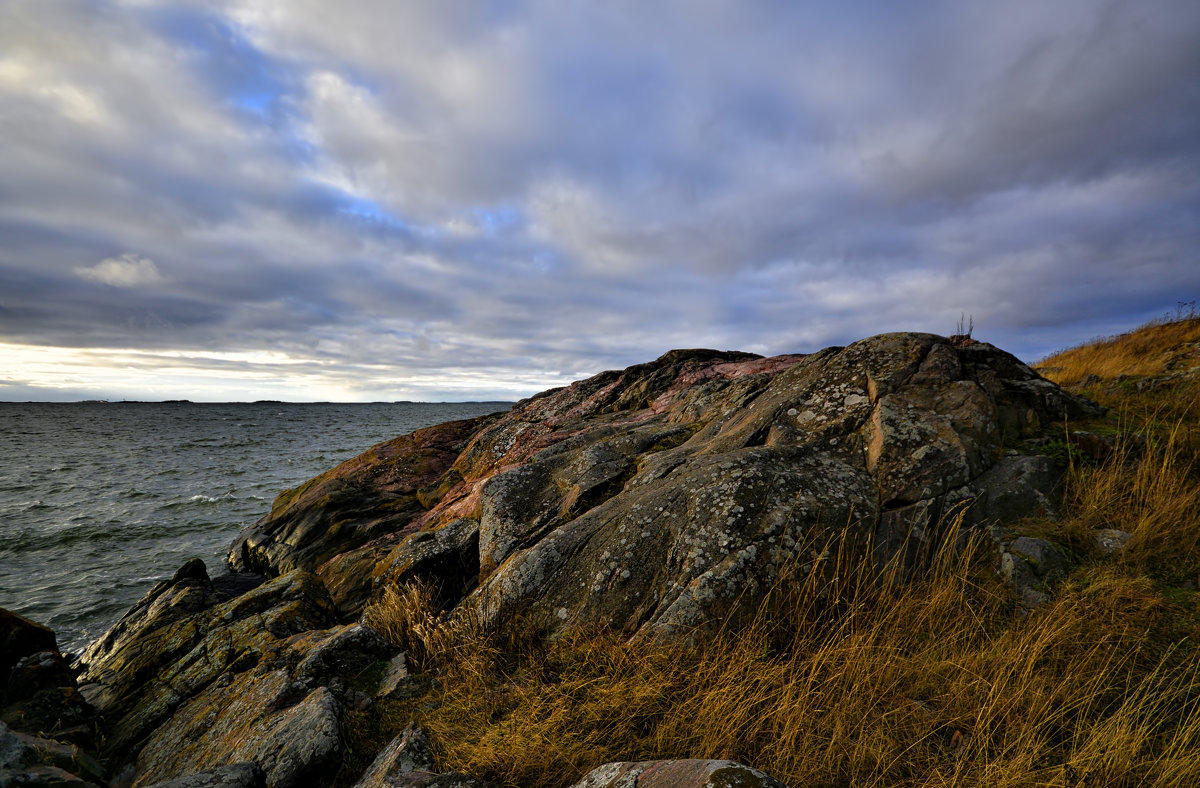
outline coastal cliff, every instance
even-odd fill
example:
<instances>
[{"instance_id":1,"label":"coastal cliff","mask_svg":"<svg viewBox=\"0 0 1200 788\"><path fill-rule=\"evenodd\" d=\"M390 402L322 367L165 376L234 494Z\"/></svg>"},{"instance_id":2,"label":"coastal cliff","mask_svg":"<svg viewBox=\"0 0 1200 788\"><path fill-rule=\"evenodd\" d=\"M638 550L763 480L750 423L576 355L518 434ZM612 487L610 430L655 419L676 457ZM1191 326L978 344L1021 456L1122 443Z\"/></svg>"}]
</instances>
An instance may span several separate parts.
<instances>
[{"instance_id":1,"label":"coastal cliff","mask_svg":"<svg viewBox=\"0 0 1200 788\"><path fill-rule=\"evenodd\" d=\"M809 582L838 585L837 565L823 560L833 539L891 578L913 578L981 532L1018 608L1031 610L1051 599L1050 586L1073 558L1068 548L1003 527L1033 519L1053 520L1062 504L1062 435L1076 454L1093 450L1065 426L1101 418L1103 408L1048 381L1016 358L984 342L903 332L809 354L771 357L706 350L675 350L652 362L601 374L523 401L506 413L432 427L381 444L277 498L269 514L239 535L228 553L233 574L214 578L200 561L188 562L79 656L78 679L45 668L41 682L81 701L82 744L105 764L102 778L116 785L485 785L485 781L434 769L445 748L410 726L364 771L362 753L349 751L353 724L399 704L426 703L444 678L429 671L371 616L382 601L418 588L429 622L457 617L483 633L524 626L546 643L576 632L604 631L624 643L691 648L754 623L773 593L805 572ZM781 785L762 772L720 758L614 763L572 777L581 785ZM58 654L44 636L18 655ZM2 666L10 688L20 671ZM100 781L99 766L80 778Z\"/></svg>"}]
</instances>

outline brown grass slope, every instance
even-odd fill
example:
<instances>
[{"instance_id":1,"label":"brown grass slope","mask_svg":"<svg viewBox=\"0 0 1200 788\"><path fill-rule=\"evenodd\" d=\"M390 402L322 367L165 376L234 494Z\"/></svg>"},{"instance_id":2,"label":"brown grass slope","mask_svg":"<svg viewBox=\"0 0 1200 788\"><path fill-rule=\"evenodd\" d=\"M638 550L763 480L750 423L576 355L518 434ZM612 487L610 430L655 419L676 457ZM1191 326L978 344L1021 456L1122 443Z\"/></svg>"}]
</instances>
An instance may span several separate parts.
<instances>
[{"instance_id":1,"label":"brown grass slope","mask_svg":"<svg viewBox=\"0 0 1200 788\"><path fill-rule=\"evenodd\" d=\"M348 781L378 747L413 718L430 733L443 765L513 786L566 786L605 761L691 757L733 758L753 765L797 786L1200 786L1200 493L1196 462L1200 424L1196 352L1200 319L1192 314L1058 354L1042 363L1045 374L1068 386L1079 386L1111 410L1101 423L1060 426L1067 472L1067 503L1062 520L1024 523L1021 529L1070 546L1078 564L1042 608L1024 612L995 574L995 548L985 533L949 538L919 578L902 584L837 538L816 565L797 566L749 628L730 631L692 648L636 646L604 631L576 632L547 642L530 622L512 621L490 632L464 614L432 615L422 588L391 589L365 616L439 681L430 696L394 701L352 719L347 734L358 760L346 765ZM1117 448L1101 462L1072 449L1079 429L1103 436ZM1096 549L1094 535L1099 528L1119 528L1133 534L1127 549L1111 557Z\"/></svg>"}]
</instances>

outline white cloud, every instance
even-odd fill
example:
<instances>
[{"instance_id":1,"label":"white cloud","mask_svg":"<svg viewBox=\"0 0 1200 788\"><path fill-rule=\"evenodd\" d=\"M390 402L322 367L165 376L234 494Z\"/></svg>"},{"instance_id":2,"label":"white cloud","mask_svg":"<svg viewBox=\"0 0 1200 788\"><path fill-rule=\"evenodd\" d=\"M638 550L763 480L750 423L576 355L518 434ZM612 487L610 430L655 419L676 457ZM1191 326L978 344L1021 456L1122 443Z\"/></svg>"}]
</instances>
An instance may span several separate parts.
<instances>
[{"instance_id":1,"label":"white cloud","mask_svg":"<svg viewBox=\"0 0 1200 788\"><path fill-rule=\"evenodd\" d=\"M161 284L166 281L153 260L131 253L126 253L116 258L108 258L90 267L78 267L74 269L76 274L82 278L115 287L126 288Z\"/></svg>"}]
</instances>

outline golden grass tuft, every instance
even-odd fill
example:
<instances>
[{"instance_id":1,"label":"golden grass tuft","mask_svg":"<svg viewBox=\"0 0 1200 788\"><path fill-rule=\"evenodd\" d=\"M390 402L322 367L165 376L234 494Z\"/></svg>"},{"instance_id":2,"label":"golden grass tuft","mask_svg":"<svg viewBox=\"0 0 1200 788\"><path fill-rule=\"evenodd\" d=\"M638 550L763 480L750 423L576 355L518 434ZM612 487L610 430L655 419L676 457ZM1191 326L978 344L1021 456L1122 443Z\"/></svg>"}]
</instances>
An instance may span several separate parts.
<instances>
[{"instance_id":1,"label":"golden grass tuft","mask_svg":"<svg viewBox=\"0 0 1200 788\"><path fill-rule=\"evenodd\" d=\"M1191 359L1192 364L1200 363L1200 356L1195 354L1195 346L1200 340L1200 316L1193 307L1174 317L1154 321L1124 334L1098 340L1053 354L1035 365L1046 377L1063 386L1077 386L1090 376L1105 380L1113 380L1123 376L1157 376L1176 371L1174 367Z\"/></svg>"},{"instance_id":2,"label":"golden grass tuft","mask_svg":"<svg viewBox=\"0 0 1200 788\"><path fill-rule=\"evenodd\" d=\"M977 533L963 540L952 529L924 576L901 583L850 548L833 588L792 573L748 627L719 634L692 647L634 644L609 631L573 631L534 647L520 647L514 660L496 660L495 636L475 627L461 628L455 650L425 651L438 667L437 706L414 715L432 736L444 766L517 786L565 786L606 761L690 757L732 758L757 766L794 785L971 786L1090 785L1186 785L1200 782L1200 759L1193 757L1200 732L1200 681L1190 638L1180 636L1173 607L1152 582L1116 564L1094 564L1067 581L1049 606L1022 616L993 572L990 544ZM477 650L489 658L455 658Z\"/></svg>"}]
</instances>

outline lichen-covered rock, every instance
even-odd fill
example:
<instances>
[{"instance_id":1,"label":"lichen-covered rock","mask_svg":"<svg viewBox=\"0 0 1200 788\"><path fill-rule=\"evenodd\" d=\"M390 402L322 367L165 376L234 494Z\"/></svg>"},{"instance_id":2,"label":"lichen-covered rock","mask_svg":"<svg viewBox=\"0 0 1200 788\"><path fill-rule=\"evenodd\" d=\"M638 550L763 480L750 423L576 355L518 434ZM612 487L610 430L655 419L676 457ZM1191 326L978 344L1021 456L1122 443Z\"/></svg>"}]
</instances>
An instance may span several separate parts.
<instances>
[{"instance_id":1,"label":"lichen-covered rock","mask_svg":"<svg viewBox=\"0 0 1200 788\"><path fill-rule=\"evenodd\" d=\"M433 604L440 608L454 605L477 585L480 564L479 547L479 521L474 519L460 518L434 528L415 532L395 545L384 539L336 557L321 567L318 574L326 581L341 609L356 610L369 597L383 575L393 583L423 582L433 589Z\"/></svg>"},{"instance_id":2,"label":"lichen-covered rock","mask_svg":"<svg viewBox=\"0 0 1200 788\"><path fill-rule=\"evenodd\" d=\"M1098 415L1097 407L1058 388L1009 355L985 343L957 343L929 334L897 333L811 354L769 357L701 350L672 351L654 362L600 375L530 398L500 417L440 427L383 445L282 497L269 517L233 545L231 561L271 573L299 564L312 565L333 591L341 613L355 614L380 585L420 580L437 585L439 607L468 601L486 623L523 613L556 625L601 623L659 638L724 620L740 601L751 605L782 568L832 530L850 525L873 543L878 560L914 564L958 511L968 526L1055 512L1059 474L1048 458L1012 451L1056 421ZM346 540L344 522L370 523L370 541Z\"/></svg>"},{"instance_id":3,"label":"lichen-covered rock","mask_svg":"<svg viewBox=\"0 0 1200 788\"><path fill-rule=\"evenodd\" d=\"M756 769L727 760L684 759L657 761L611 763L595 768L571 788L788 788L785 784Z\"/></svg>"},{"instance_id":4,"label":"lichen-covered rock","mask_svg":"<svg viewBox=\"0 0 1200 788\"><path fill-rule=\"evenodd\" d=\"M659 383L653 398L622 414L576 402L568 390L518 407L479 435L464 455L500 457L493 472L461 500L475 503L480 517L480 590L470 601L486 622L517 612L567 624L601 623L653 637L670 636L726 620L738 603L753 603L805 544L849 523L874 540L879 561L910 560L935 538L947 515L972 502L976 508L968 522L1002 521L1054 509L1058 476L1048 459L1005 456L1003 448L1059 419L1097 413L1093 407L1059 389L1007 354L983 343L958 348L933 335L894 333L812 355L773 362L766 371L738 374L743 363L707 358L664 367L695 382L687 386ZM540 432L532 447L522 450L513 433ZM604 396L612 397L634 370L627 370ZM464 481L478 476L464 467ZM696 374L705 367L725 373Z\"/></svg>"},{"instance_id":5,"label":"lichen-covered rock","mask_svg":"<svg viewBox=\"0 0 1200 788\"><path fill-rule=\"evenodd\" d=\"M1106 528L1097 530L1094 536L1097 547L1102 555L1111 555L1117 553L1124 549L1132 537L1132 533L1117 529Z\"/></svg>"},{"instance_id":6,"label":"lichen-covered rock","mask_svg":"<svg viewBox=\"0 0 1200 788\"><path fill-rule=\"evenodd\" d=\"M266 788L266 774L258 764L253 762L241 762L218 767L184 777L148 785L146 788Z\"/></svg>"},{"instance_id":7,"label":"lichen-covered rock","mask_svg":"<svg viewBox=\"0 0 1200 788\"><path fill-rule=\"evenodd\" d=\"M178 706L228 672L240 673L276 658L291 636L332 627L337 619L335 607L320 581L309 573L297 571L275 579L225 603L213 604L202 579L191 576L158 586L107 634L82 654L81 692L108 720L107 752L127 753L167 719Z\"/></svg>"},{"instance_id":8,"label":"lichen-covered rock","mask_svg":"<svg viewBox=\"0 0 1200 788\"><path fill-rule=\"evenodd\" d=\"M228 683L214 684L176 710L168 722L153 733L136 761L139 782L161 781L236 762L253 760L263 768L268 788L323 784L336 770L341 744L339 730L340 708L332 692L326 687L307 690L282 669L264 673L255 671L232 678Z\"/></svg>"},{"instance_id":9,"label":"lichen-covered rock","mask_svg":"<svg viewBox=\"0 0 1200 788\"><path fill-rule=\"evenodd\" d=\"M392 788L400 783L401 778L405 778L416 772L431 773L434 767L429 742L423 731L410 723L401 735L396 737L381 751L353 788Z\"/></svg>"},{"instance_id":10,"label":"lichen-covered rock","mask_svg":"<svg viewBox=\"0 0 1200 788\"><path fill-rule=\"evenodd\" d=\"M381 444L298 487L278 495L268 515L242 533L230 549L229 560L233 568L277 575L299 568L314 571L329 559L360 546L377 537L403 530L426 506L438 482L458 456L472 434L496 417L486 417L437 425Z\"/></svg>"},{"instance_id":11,"label":"lichen-covered rock","mask_svg":"<svg viewBox=\"0 0 1200 788\"><path fill-rule=\"evenodd\" d=\"M1049 457L1042 455L1023 455L1015 453L1003 457L970 483L954 491L951 498L957 498L966 504L966 521L971 524L1002 522L1013 522L1027 517L1044 516L1052 517L1057 516L1062 474Z\"/></svg>"},{"instance_id":12,"label":"lichen-covered rock","mask_svg":"<svg viewBox=\"0 0 1200 788\"><path fill-rule=\"evenodd\" d=\"M1047 540L1020 535L1002 547L1000 569L1002 576L1012 588L1023 605L1030 608L1037 607L1049 601L1049 592L1051 584L1065 576L1069 565L1068 558L1062 549Z\"/></svg>"}]
</instances>

